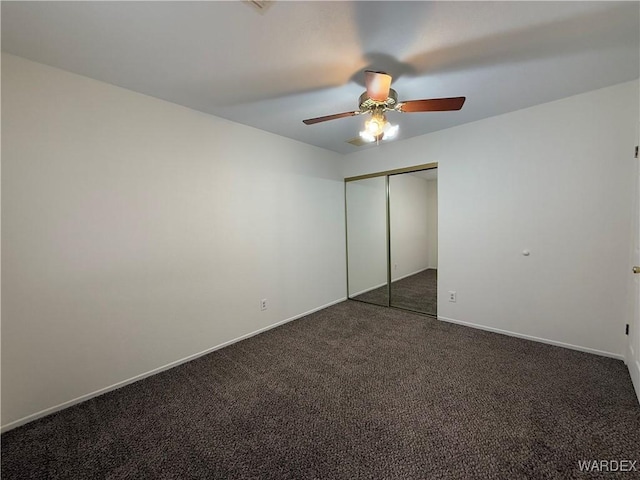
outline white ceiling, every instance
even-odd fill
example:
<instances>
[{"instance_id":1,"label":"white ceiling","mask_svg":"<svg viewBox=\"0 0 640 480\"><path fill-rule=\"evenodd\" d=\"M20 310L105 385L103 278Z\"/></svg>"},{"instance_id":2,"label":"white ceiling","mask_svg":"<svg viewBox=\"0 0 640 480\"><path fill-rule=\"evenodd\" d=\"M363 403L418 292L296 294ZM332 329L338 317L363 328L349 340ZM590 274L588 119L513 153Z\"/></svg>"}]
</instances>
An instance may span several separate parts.
<instances>
[{"instance_id":1,"label":"white ceiling","mask_svg":"<svg viewBox=\"0 0 640 480\"><path fill-rule=\"evenodd\" d=\"M357 116L309 126L302 124L302 119L357 109L357 98L363 91L363 70L367 68L391 73L401 100L456 96L467 96L466 104L460 112L388 114L390 122L400 124L399 140L638 78L640 65L640 3L631 2L275 2L263 15L244 2L90 2L2 2L2 49L7 52L344 154L376 146L355 147L345 142L362 130L363 118Z\"/></svg>"}]
</instances>

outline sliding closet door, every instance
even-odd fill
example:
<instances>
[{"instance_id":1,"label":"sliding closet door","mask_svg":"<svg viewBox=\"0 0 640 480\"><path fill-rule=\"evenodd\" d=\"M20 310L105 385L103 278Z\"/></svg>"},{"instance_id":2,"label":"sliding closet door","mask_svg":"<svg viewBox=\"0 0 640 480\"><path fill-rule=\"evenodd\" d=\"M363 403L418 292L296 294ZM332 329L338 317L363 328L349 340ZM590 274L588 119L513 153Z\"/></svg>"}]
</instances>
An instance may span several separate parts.
<instances>
[{"instance_id":1,"label":"sliding closet door","mask_svg":"<svg viewBox=\"0 0 640 480\"><path fill-rule=\"evenodd\" d=\"M388 286L387 249L387 208L386 204L387 188L387 176L349 181L345 183L347 229L348 288L349 298L374 304L388 306L389 302Z\"/></svg>"},{"instance_id":2,"label":"sliding closet door","mask_svg":"<svg viewBox=\"0 0 640 480\"><path fill-rule=\"evenodd\" d=\"M391 306L437 316L437 168L424 171L398 174L389 176L390 247L391 273L390 302Z\"/></svg>"}]
</instances>

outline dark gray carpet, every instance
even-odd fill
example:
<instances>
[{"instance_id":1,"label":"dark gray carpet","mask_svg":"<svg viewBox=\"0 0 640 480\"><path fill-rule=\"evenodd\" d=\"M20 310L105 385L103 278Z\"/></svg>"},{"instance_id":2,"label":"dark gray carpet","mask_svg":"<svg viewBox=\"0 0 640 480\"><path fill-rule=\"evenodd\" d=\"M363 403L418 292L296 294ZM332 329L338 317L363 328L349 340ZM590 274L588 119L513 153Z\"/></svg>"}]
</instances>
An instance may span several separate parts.
<instances>
[{"instance_id":1,"label":"dark gray carpet","mask_svg":"<svg viewBox=\"0 0 640 480\"><path fill-rule=\"evenodd\" d=\"M181 366L104 395L2 435L2 479L509 479L596 478L579 472L577 461L592 459L640 460L640 409L625 366L620 361L449 324L407 312L348 301L231 346Z\"/></svg>"},{"instance_id":2,"label":"dark gray carpet","mask_svg":"<svg viewBox=\"0 0 640 480\"><path fill-rule=\"evenodd\" d=\"M437 316L437 269L428 269L397 281L392 282L391 287L391 296L390 305L396 307ZM353 299L379 305L387 305L388 291L386 286L378 288L357 296Z\"/></svg>"}]
</instances>

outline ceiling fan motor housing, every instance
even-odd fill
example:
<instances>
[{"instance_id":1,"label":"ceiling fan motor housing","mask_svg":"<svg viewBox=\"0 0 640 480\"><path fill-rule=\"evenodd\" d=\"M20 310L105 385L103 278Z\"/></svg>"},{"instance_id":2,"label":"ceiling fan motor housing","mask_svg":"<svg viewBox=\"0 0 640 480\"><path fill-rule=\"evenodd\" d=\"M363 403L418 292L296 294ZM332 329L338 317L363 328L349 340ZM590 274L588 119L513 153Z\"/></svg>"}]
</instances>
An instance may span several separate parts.
<instances>
[{"instance_id":1,"label":"ceiling fan motor housing","mask_svg":"<svg viewBox=\"0 0 640 480\"><path fill-rule=\"evenodd\" d=\"M377 110L383 110L381 111L392 110L396 108L397 102L397 92L393 89L389 89L389 94L387 99L383 101L377 101L370 98L366 91L361 95L359 99L359 107L361 113L365 113Z\"/></svg>"}]
</instances>

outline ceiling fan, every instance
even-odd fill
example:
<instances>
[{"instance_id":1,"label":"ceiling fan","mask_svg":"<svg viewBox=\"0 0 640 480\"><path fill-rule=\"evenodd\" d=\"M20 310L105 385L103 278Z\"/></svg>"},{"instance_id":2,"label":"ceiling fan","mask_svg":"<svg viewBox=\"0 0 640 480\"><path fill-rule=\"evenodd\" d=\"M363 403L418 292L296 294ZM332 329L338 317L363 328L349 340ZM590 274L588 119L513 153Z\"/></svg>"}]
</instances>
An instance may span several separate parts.
<instances>
[{"instance_id":1,"label":"ceiling fan","mask_svg":"<svg viewBox=\"0 0 640 480\"><path fill-rule=\"evenodd\" d=\"M310 125L331 120L365 114L372 114L371 118L365 122L365 130L360 133L360 137L367 142L378 142L384 138L389 139L397 135L398 125L392 126L387 120L385 114L388 110L406 113L440 111L453 111L461 109L465 101L466 97L437 98L433 99L411 100L398 102L397 92L390 87L392 78L388 73L366 70L365 75L366 92L359 97L359 110L346 112L303 120L303 124Z\"/></svg>"}]
</instances>

